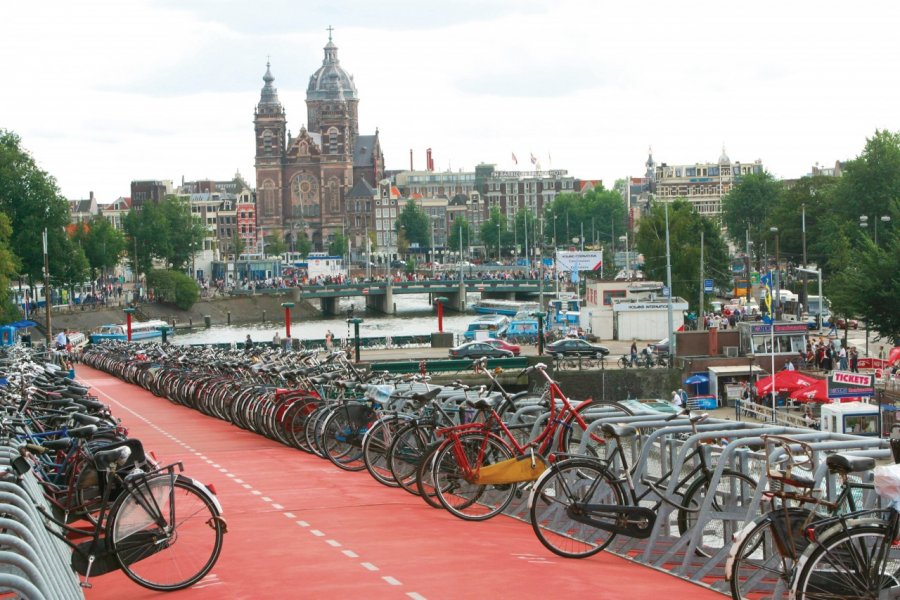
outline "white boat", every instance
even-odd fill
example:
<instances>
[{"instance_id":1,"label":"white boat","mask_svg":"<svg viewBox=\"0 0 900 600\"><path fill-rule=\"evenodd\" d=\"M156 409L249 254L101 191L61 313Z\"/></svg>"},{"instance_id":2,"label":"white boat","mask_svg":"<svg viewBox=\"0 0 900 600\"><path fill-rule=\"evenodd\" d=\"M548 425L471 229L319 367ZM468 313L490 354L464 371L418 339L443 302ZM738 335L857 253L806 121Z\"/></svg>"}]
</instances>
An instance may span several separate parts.
<instances>
[{"instance_id":1,"label":"white boat","mask_svg":"<svg viewBox=\"0 0 900 600\"><path fill-rule=\"evenodd\" d=\"M164 321L157 319L141 322L133 321L131 325L131 341L141 341L158 338L162 338L162 330L165 329L168 336L175 332L172 326ZM99 327L90 334L90 339L91 343L97 343L109 340L127 341L127 324L107 324Z\"/></svg>"},{"instance_id":2,"label":"white boat","mask_svg":"<svg viewBox=\"0 0 900 600\"><path fill-rule=\"evenodd\" d=\"M478 313L487 314L498 314L510 316L515 316L518 312L525 311L532 312L540 310L540 305L536 302L522 302L513 300L491 299L481 299L472 306L473 310Z\"/></svg>"},{"instance_id":3,"label":"white boat","mask_svg":"<svg viewBox=\"0 0 900 600\"><path fill-rule=\"evenodd\" d=\"M465 339L470 340L477 339L482 336L494 338L501 337L506 334L510 321L508 316L497 314L485 314L478 317L470 323L464 335Z\"/></svg>"}]
</instances>

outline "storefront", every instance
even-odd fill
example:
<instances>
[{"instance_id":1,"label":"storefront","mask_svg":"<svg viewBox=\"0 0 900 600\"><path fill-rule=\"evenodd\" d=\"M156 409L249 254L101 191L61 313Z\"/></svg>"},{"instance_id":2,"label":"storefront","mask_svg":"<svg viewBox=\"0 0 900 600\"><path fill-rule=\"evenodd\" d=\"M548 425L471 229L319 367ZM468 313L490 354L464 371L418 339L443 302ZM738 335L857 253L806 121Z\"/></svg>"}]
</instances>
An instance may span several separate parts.
<instances>
[{"instance_id":1,"label":"storefront","mask_svg":"<svg viewBox=\"0 0 900 600\"><path fill-rule=\"evenodd\" d=\"M709 378L709 391L711 395L715 395L719 400L719 405L734 406L736 400L740 398L743 384L747 382L751 385L761 376L767 375L766 371L755 364L751 365L720 366L712 366L708 368Z\"/></svg>"}]
</instances>

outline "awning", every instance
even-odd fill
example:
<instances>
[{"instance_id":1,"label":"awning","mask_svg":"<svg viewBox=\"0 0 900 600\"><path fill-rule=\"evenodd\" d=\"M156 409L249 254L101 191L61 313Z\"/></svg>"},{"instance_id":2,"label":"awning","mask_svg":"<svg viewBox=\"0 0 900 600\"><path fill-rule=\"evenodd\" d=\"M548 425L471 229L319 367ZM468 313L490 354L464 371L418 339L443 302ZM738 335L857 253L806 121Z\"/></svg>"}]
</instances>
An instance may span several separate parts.
<instances>
[{"instance_id":1,"label":"awning","mask_svg":"<svg viewBox=\"0 0 900 600\"><path fill-rule=\"evenodd\" d=\"M765 370L754 364L752 367L748 365L714 366L709 367L708 371L717 375L739 375L767 373Z\"/></svg>"},{"instance_id":2,"label":"awning","mask_svg":"<svg viewBox=\"0 0 900 600\"><path fill-rule=\"evenodd\" d=\"M6 327L13 327L17 329L32 327L37 327L38 323L34 321L30 320L22 320L4 325L2 326Z\"/></svg>"}]
</instances>

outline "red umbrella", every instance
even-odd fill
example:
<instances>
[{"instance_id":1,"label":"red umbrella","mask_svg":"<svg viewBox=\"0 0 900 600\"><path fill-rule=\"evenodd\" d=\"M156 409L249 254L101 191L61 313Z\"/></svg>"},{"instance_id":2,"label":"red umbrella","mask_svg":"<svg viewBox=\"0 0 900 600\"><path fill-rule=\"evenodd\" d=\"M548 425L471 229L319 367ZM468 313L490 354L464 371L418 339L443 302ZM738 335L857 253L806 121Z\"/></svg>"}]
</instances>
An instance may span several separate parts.
<instances>
[{"instance_id":1,"label":"red umbrella","mask_svg":"<svg viewBox=\"0 0 900 600\"><path fill-rule=\"evenodd\" d=\"M828 398L827 387L827 380L822 379L808 387L800 388L790 394L790 398L802 403L812 402L823 403L829 403L833 401ZM855 398L845 398L837 399L841 402L850 402L862 399L854 397Z\"/></svg>"},{"instance_id":2,"label":"red umbrella","mask_svg":"<svg viewBox=\"0 0 900 600\"><path fill-rule=\"evenodd\" d=\"M797 371L788 371L784 370L775 373L775 389L776 393L780 393L784 392L789 393L799 389L806 388L816 383L817 379L803 374ZM756 381L756 393L761 396L771 394L772 388L772 375Z\"/></svg>"}]
</instances>

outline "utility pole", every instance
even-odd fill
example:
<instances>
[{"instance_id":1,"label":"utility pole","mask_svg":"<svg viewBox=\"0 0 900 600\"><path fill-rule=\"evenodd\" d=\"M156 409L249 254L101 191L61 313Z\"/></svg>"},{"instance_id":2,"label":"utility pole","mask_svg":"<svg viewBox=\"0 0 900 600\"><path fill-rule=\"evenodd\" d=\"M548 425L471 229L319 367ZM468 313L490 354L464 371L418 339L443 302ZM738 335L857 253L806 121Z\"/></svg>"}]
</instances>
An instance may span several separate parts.
<instances>
[{"instance_id":1,"label":"utility pole","mask_svg":"<svg viewBox=\"0 0 900 600\"><path fill-rule=\"evenodd\" d=\"M701 230L700 247L700 286L697 319L698 329L702 330L705 329L703 316L704 304L704 297L705 293L704 286L704 231Z\"/></svg>"},{"instance_id":2,"label":"utility pole","mask_svg":"<svg viewBox=\"0 0 900 600\"><path fill-rule=\"evenodd\" d=\"M751 271L750 273L751 266L750 247L749 226L746 232L745 268L746 284L746 300L749 307L751 296L751 291L752 287L751 282Z\"/></svg>"},{"instance_id":3,"label":"utility pole","mask_svg":"<svg viewBox=\"0 0 900 600\"><path fill-rule=\"evenodd\" d=\"M669 230L668 201L665 203L666 247L666 267L667 275L668 297L667 308L668 306L668 326L670 346L670 355L672 362L677 355L676 348L677 345L673 322L672 289L671 263ZM673 362L669 363L674 366Z\"/></svg>"},{"instance_id":4,"label":"utility pole","mask_svg":"<svg viewBox=\"0 0 900 600\"><path fill-rule=\"evenodd\" d=\"M802 255L803 267L805 268L807 264L806 229L805 208L805 204L802 204ZM804 308L808 308L807 279L807 273L802 270L802 284L801 293L799 294L800 304L802 304ZM798 320L800 319L802 311L798 305L797 316Z\"/></svg>"},{"instance_id":5,"label":"utility pole","mask_svg":"<svg viewBox=\"0 0 900 600\"><path fill-rule=\"evenodd\" d=\"M51 305L52 303L52 291L50 287L48 247L48 235L46 227L43 232L42 240L43 244L44 274L44 289L46 316L47 332L47 350L52 347Z\"/></svg>"}]
</instances>

